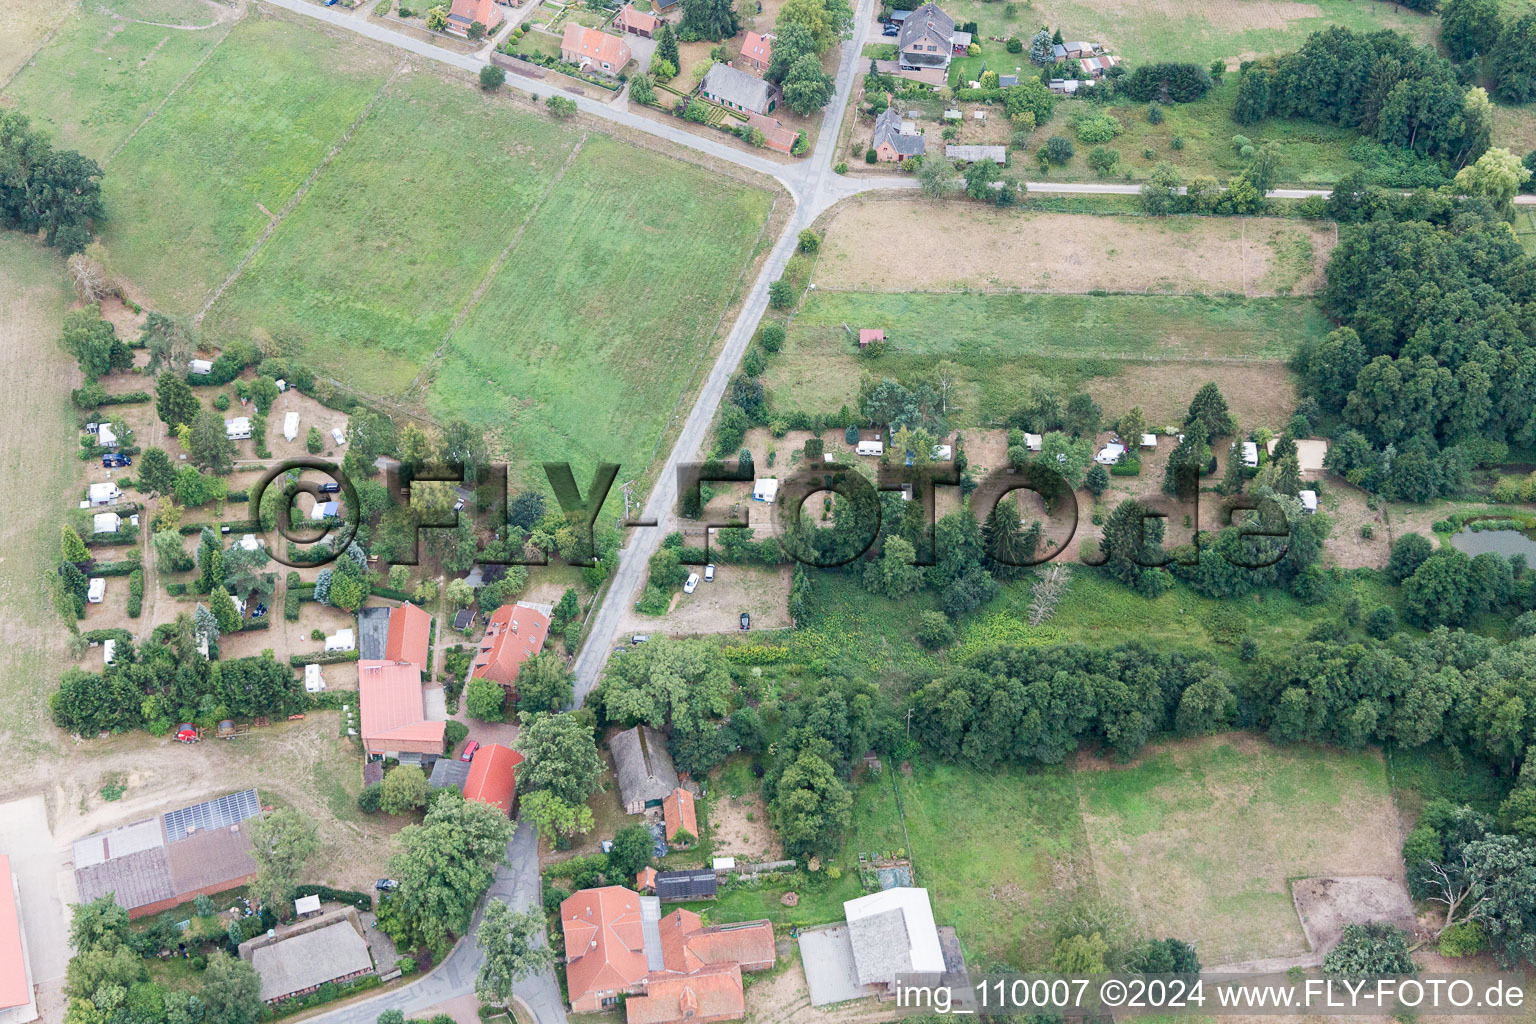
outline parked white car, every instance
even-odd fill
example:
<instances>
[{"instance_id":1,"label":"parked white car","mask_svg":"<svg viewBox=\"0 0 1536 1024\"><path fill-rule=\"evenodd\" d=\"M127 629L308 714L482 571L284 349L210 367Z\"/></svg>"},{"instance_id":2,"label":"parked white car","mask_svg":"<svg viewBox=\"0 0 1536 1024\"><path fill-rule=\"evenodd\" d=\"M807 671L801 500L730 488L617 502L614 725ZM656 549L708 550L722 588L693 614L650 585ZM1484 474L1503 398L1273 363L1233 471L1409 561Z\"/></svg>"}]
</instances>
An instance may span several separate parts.
<instances>
[{"instance_id":1,"label":"parked white car","mask_svg":"<svg viewBox=\"0 0 1536 1024\"><path fill-rule=\"evenodd\" d=\"M691 573L688 578L683 589L685 594L692 594L696 589L700 581L700 576L696 573Z\"/></svg>"},{"instance_id":2,"label":"parked white car","mask_svg":"<svg viewBox=\"0 0 1536 1024\"><path fill-rule=\"evenodd\" d=\"M706 565L704 572L703 578L705 582L714 582L716 566L712 563Z\"/></svg>"}]
</instances>

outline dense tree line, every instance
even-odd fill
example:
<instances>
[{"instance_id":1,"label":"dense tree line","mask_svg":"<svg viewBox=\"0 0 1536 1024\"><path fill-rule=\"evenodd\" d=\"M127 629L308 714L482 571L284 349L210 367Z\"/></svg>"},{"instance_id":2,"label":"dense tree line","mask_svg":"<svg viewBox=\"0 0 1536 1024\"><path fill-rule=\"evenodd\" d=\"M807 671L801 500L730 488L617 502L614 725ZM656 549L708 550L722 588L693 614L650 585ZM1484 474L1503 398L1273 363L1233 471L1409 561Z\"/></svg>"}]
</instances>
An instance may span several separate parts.
<instances>
[{"instance_id":1,"label":"dense tree line","mask_svg":"<svg viewBox=\"0 0 1536 1024\"><path fill-rule=\"evenodd\" d=\"M1127 758L1156 736L1199 734L1233 727L1256 728L1283 742L1317 742L1357 748L1373 742L1413 748L1438 740L1511 769L1521 761L1536 731L1536 642L1529 638L1506 643L1443 627L1420 639L1397 633L1386 640L1357 639L1324 625L1304 641L1260 658L1251 672L1233 680L1205 653L1167 653L1132 643L1106 649L1077 645L999 648L979 654L917 691L912 698L914 735L935 753L985 768L1008 764L1059 763L1084 744L1099 745Z\"/></svg>"},{"instance_id":2,"label":"dense tree line","mask_svg":"<svg viewBox=\"0 0 1536 1024\"><path fill-rule=\"evenodd\" d=\"M1451 62L1396 31L1360 33L1335 25L1309 36L1300 49L1270 61L1245 64L1233 117L1240 124L1254 123L1268 116L1300 117L1353 129L1383 145L1438 159L1458 167L1476 160L1488 146L1493 114L1485 92L1463 86Z\"/></svg>"},{"instance_id":3,"label":"dense tree line","mask_svg":"<svg viewBox=\"0 0 1536 1024\"><path fill-rule=\"evenodd\" d=\"M1205 67L1190 63L1157 63L1139 65L1116 81L1116 90L1139 102L1153 101L1185 103L1197 101L1208 92L1213 83L1210 71Z\"/></svg>"},{"instance_id":4,"label":"dense tree line","mask_svg":"<svg viewBox=\"0 0 1536 1024\"><path fill-rule=\"evenodd\" d=\"M67 254L79 252L89 243L94 220L103 214L100 192L101 167L74 150L55 151L45 133L32 128L28 117L13 111L0 111L0 225L31 234L44 231L46 244L59 247Z\"/></svg>"},{"instance_id":5,"label":"dense tree line","mask_svg":"<svg viewBox=\"0 0 1536 1024\"><path fill-rule=\"evenodd\" d=\"M1345 227L1328 267L1323 307L1341 328L1303 346L1293 363L1306 393L1376 447L1415 445L1425 461L1436 462L1442 448L1482 440L1527 444L1536 440L1536 359L1531 340L1536 271L1507 226L1495 218L1469 213L1444 226L1418 221L1375 220ZM1354 457L1344 471L1357 468Z\"/></svg>"},{"instance_id":6,"label":"dense tree line","mask_svg":"<svg viewBox=\"0 0 1536 1024\"><path fill-rule=\"evenodd\" d=\"M159 628L136 649L125 638L118 641L113 664L100 673L89 673L75 668L67 669L49 703L54 721L59 727L84 736L142 728L163 732L180 720L211 724L229 717L284 716L303 710L307 698L289 666L276 662L269 651L258 657L212 662L200 655L193 617L182 615L174 623Z\"/></svg>"}]
</instances>

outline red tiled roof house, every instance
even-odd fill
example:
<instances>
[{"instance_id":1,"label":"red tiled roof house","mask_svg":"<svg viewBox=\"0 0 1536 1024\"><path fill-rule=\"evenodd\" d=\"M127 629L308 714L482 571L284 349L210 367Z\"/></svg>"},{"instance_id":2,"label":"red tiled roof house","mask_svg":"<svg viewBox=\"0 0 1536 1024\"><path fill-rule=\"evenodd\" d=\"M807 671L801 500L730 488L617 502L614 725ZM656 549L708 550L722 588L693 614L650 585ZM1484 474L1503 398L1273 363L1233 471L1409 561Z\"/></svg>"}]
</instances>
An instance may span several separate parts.
<instances>
[{"instance_id":1,"label":"red tiled roof house","mask_svg":"<svg viewBox=\"0 0 1536 1024\"><path fill-rule=\"evenodd\" d=\"M449 15L446 31L452 34L467 37L471 24L477 21L484 25L488 36L504 21L504 15L495 0L453 0Z\"/></svg>"},{"instance_id":2,"label":"red tiled roof house","mask_svg":"<svg viewBox=\"0 0 1536 1024\"><path fill-rule=\"evenodd\" d=\"M571 1010L576 1013L599 1011L625 997L627 1024L696 1024L739 1019L745 1015L741 971L772 969L776 961L772 925L767 921L705 927L697 914L680 909L657 921L648 935L642 907L653 900L616 885L578 891L561 904Z\"/></svg>"},{"instance_id":3,"label":"red tiled roof house","mask_svg":"<svg viewBox=\"0 0 1536 1024\"><path fill-rule=\"evenodd\" d=\"M663 801L663 813L666 839L670 842L680 831L684 831L695 840L699 837L694 797L692 793L678 786Z\"/></svg>"},{"instance_id":4,"label":"red tiled roof house","mask_svg":"<svg viewBox=\"0 0 1536 1024\"><path fill-rule=\"evenodd\" d=\"M615 20L614 24L623 31L644 38L652 38L659 24L659 20L654 15L636 10L632 4L626 4L621 10Z\"/></svg>"},{"instance_id":5,"label":"red tiled roof house","mask_svg":"<svg viewBox=\"0 0 1536 1024\"><path fill-rule=\"evenodd\" d=\"M567 981L572 1013L597 1012L615 1004L620 996L637 991L643 986L648 969L641 918L640 896L619 885L578 891L560 905L567 962Z\"/></svg>"},{"instance_id":6,"label":"red tiled roof house","mask_svg":"<svg viewBox=\"0 0 1536 1024\"><path fill-rule=\"evenodd\" d=\"M772 55L772 36L759 34L749 30L745 35L741 51L741 58L744 64L764 73L768 70Z\"/></svg>"},{"instance_id":7,"label":"red tiled roof house","mask_svg":"<svg viewBox=\"0 0 1536 1024\"><path fill-rule=\"evenodd\" d=\"M567 22L561 44L561 59L591 72L615 78L631 58L630 46L621 38L571 22Z\"/></svg>"},{"instance_id":8,"label":"red tiled roof house","mask_svg":"<svg viewBox=\"0 0 1536 1024\"><path fill-rule=\"evenodd\" d=\"M502 605L493 613L478 648L471 672L471 679L486 678L502 686L512 699L516 699L516 680L523 664L542 649L548 634L549 619L542 611L525 604Z\"/></svg>"},{"instance_id":9,"label":"red tiled roof house","mask_svg":"<svg viewBox=\"0 0 1536 1024\"><path fill-rule=\"evenodd\" d=\"M445 722L425 719L420 666L415 663L365 660L359 662L359 699L361 715L361 736L366 753L372 756L397 756L401 753L442 754L444 745Z\"/></svg>"},{"instance_id":10,"label":"red tiled roof house","mask_svg":"<svg viewBox=\"0 0 1536 1024\"><path fill-rule=\"evenodd\" d=\"M414 604L404 603L390 611L384 660L395 662L408 662L416 664L419 670L424 671L427 665L432 621L430 614Z\"/></svg>"},{"instance_id":11,"label":"red tiled roof house","mask_svg":"<svg viewBox=\"0 0 1536 1024\"><path fill-rule=\"evenodd\" d=\"M8 857L0 853L0 1012L25 1007L33 1003L34 996L23 947L17 895L19 887L13 880Z\"/></svg>"},{"instance_id":12,"label":"red tiled roof house","mask_svg":"<svg viewBox=\"0 0 1536 1024\"><path fill-rule=\"evenodd\" d=\"M495 805L510 816L515 805L515 767L525 759L520 753L500 744L481 745L475 753L463 790L464 799Z\"/></svg>"}]
</instances>

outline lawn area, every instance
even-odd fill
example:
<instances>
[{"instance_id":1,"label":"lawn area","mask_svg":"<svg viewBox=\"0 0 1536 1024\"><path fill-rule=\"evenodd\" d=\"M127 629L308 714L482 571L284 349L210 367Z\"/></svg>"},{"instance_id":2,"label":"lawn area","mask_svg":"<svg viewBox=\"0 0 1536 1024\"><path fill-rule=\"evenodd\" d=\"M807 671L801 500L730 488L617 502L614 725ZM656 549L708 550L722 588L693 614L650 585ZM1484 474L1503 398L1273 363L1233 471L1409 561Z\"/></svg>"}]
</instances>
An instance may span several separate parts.
<instances>
[{"instance_id":1,"label":"lawn area","mask_svg":"<svg viewBox=\"0 0 1536 1024\"><path fill-rule=\"evenodd\" d=\"M533 28L521 39L511 44L514 50L532 55L544 55L559 58L561 47L561 38L553 33L537 28Z\"/></svg>"},{"instance_id":2,"label":"lawn area","mask_svg":"<svg viewBox=\"0 0 1536 1024\"><path fill-rule=\"evenodd\" d=\"M1224 601L1200 596L1181 584L1156 598L1148 599L1089 567L1076 567L1073 578L1048 625L1053 635L1062 641L1107 646L1130 640L1125 627L1131 620L1137 623L1134 639L1164 648L1204 648L1235 662L1235 648L1214 643L1209 628L1219 609L1224 616L1236 612L1246 624L1247 633L1259 643L1261 650L1278 649L1301 641L1319 622L1338 617L1352 596L1358 596L1364 608L1394 603L1391 587L1364 575L1353 575L1334 589L1328 602L1320 607L1305 605L1287 594L1270 591L1244 601ZM1027 615L1033 589L1027 581L1003 587L996 599L977 614L999 613L1015 619Z\"/></svg>"},{"instance_id":3,"label":"lawn area","mask_svg":"<svg viewBox=\"0 0 1536 1024\"><path fill-rule=\"evenodd\" d=\"M58 32L5 90L6 98L52 133L57 146L76 149L100 162L133 131L205 54L225 37L233 23L232 16L217 21L210 8L196 0L158 0L167 9L158 20L171 24L177 13L204 18L209 27L194 31L115 19L110 12L122 6L114 2L108 8L102 0L87 0L84 5L65 14Z\"/></svg>"},{"instance_id":4,"label":"lawn area","mask_svg":"<svg viewBox=\"0 0 1536 1024\"><path fill-rule=\"evenodd\" d=\"M63 665L64 626L52 609L44 577L57 564L59 529L64 518L65 498L75 488L80 465L74 454L75 413L69 403L66 382L75 378L74 362L58 348L59 323L69 301L60 254L12 231L0 233L0 373L25 400L9 403L0 415L0 447L13 454L0 465L0 486L29 513L4 517L0 530L6 562L5 586L0 587L0 706L0 739L30 760L42 758L56 746L46 707Z\"/></svg>"},{"instance_id":5,"label":"lawn area","mask_svg":"<svg viewBox=\"0 0 1536 1024\"><path fill-rule=\"evenodd\" d=\"M1047 383L1074 389L1093 377L1134 373L1136 359L1184 362L1240 358L1242 368L1277 368L1306 337L1327 332L1326 323L1312 300L1174 296L826 292L818 290L808 295L792 323L783 351L770 359L765 381L780 408L828 413L855 403L861 374L896 377L928 370L937 355L960 364L957 427L999 422L1017 407L1032 385ZM878 360L861 360L842 326L884 328L890 347Z\"/></svg>"},{"instance_id":6,"label":"lawn area","mask_svg":"<svg viewBox=\"0 0 1536 1024\"><path fill-rule=\"evenodd\" d=\"M103 236L113 271L131 281L150 304L168 313L194 313L212 289L225 279L264 229L376 94L388 71L389 59L367 48L341 47L312 25L265 18L248 18L233 30L216 52L122 151L103 180L104 202L111 216Z\"/></svg>"},{"instance_id":7,"label":"lawn area","mask_svg":"<svg viewBox=\"0 0 1536 1024\"><path fill-rule=\"evenodd\" d=\"M916 884L929 889L938 924L955 926L971 970L1044 969L1055 937L1054 930L1074 901L1092 896L1094 886L1078 804L1077 778L1067 769L980 771L960 765L919 763L910 775L897 772L893 779L900 796L900 812L889 771L863 783L856 792L853 833L844 859L855 864L857 852L884 853L909 846Z\"/></svg>"},{"instance_id":8,"label":"lawn area","mask_svg":"<svg viewBox=\"0 0 1536 1024\"><path fill-rule=\"evenodd\" d=\"M454 319L549 187L580 136L552 121L485 100L479 92L425 72L397 79L301 203L210 311L203 328L212 342L251 337L276 340L283 350L372 394L397 394L404 390L448 334Z\"/></svg>"},{"instance_id":9,"label":"lawn area","mask_svg":"<svg viewBox=\"0 0 1536 1024\"><path fill-rule=\"evenodd\" d=\"M1080 759L1076 782L1100 891L1121 905L1140 934L1178 937L1195 944L1205 966L1306 952L1307 946L1291 896L1290 881L1315 876L1366 875L1401 877L1397 825L1385 765L1380 753L1276 746L1251 735L1233 734L1152 747L1128 767Z\"/></svg>"},{"instance_id":10,"label":"lawn area","mask_svg":"<svg viewBox=\"0 0 1536 1024\"><path fill-rule=\"evenodd\" d=\"M472 313L453 338L427 397L428 410L440 421L461 417L499 433L498 450L514 460L514 475L543 460L570 460L583 487L598 459L621 463L621 473L640 473L651 461L672 415L702 369L726 305L738 291L770 210L770 195L690 165L597 135L589 137Z\"/></svg>"},{"instance_id":11,"label":"lawn area","mask_svg":"<svg viewBox=\"0 0 1536 1024\"><path fill-rule=\"evenodd\" d=\"M1000 65L1005 56L1010 64L1028 64L1027 40L1043 23L1060 30L1066 39L1099 42L1133 64L1160 61L1192 61L1204 65L1217 58L1244 58L1296 49L1308 34L1335 24L1366 32L1387 28L1402 30L1420 42L1431 42L1439 25L1436 16L1415 13L1380 0L1312 0L1308 3L1284 4L1245 3L1212 4L1194 0L1177 0L1152 6L1125 0L1094 2L1087 0L1043 0L1007 7L982 0L955 0L945 8L959 25L976 20L981 30L980 37L1018 35L1026 41L1026 53L1006 56L1001 43L984 44L984 52L995 53Z\"/></svg>"}]
</instances>

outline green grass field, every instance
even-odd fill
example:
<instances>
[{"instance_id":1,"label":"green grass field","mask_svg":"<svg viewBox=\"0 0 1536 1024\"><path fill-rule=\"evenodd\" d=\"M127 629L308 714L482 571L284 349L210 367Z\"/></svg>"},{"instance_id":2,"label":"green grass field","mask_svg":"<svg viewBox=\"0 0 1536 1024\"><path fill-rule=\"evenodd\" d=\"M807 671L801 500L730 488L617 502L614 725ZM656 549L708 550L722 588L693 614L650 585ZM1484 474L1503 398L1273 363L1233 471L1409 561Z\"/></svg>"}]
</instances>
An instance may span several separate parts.
<instances>
[{"instance_id":1,"label":"green grass field","mask_svg":"<svg viewBox=\"0 0 1536 1024\"><path fill-rule=\"evenodd\" d=\"M37 125L49 129L57 145L78 150L101 161L135 129L209 50L223 39L234 21L215 22L208 7L193 0L163 0L186 16L203 17L210 27L195 32L112 18L102 0L88 0L84 6L67 13L57 34L14 79L4 94ZM176 12L167 10L160 19L170 25Z\"/></svg>"},{"instance_id":2,"label":"green grass field","mask_svg":"<svg viewBox=\"0 0 1536 1024\"><path fill-rule=\"evenodd\" d=\"M58 349L59 324L70 300L59 254L13 232L0 232L0 370L25 401L10 403L0 417L0 447L14 454L0 466L0 485L25 513L0 520L0 542L6 555L0 599L0 739L28 758L43 757L55 744L46 706L63 666L64 626L52 608L45 577L57 565L59 529L79 471L73 438L76 414L69 403L66 382L76 373L73 361Z\"/></svg>"},{"instance_id":3,"label":"green grass field","mask_svg":"<svg viewBox=\"0 0 1536 1024\"><path fill-rule=\"evenodd\" d=\"M1191 360L1231 358L1277 363L1289 357L1306 337L1326 332L1326 323L1311 299L1252 299L1188 296L1094 296L1090 295L877 293L816 291L808 295L794 319L784 349L770 360L765 380L779 408L827 412L855 403L861 374L897 377L929 368L935 357L950 359L960 366L959 400L962 410L954 425L963 427L994 422L1013 411L1032 386L1045 383L1072 390L1090 378L1122 373L1128 360ZM842 325L856 328L878 326L887 331L888 350L878 361L858 358Z\"/></svg>"},{"instance_id":4,"label":"green grass field","mask_svg":"<svg viewBox=\"0 0 1536 1024\"><path fill-rule=\"evenodd\" d=\"M679 162L593 134L531 222L503 268L451 342L426 401L438 420L461 417L501 432L501 450L523 468L544 459L571 460L583 485L598 460L620 462L622 473L639 473L650 462L687 383L699 376L724 309L739 288L771 207L769 194Z\"/></svg>"},{"instance_id":5,"label":"green grass field","mask_svg":"<svg viewBox=\"0 0 1536 1024\"><path fill-rule=\"evenodd\" d=\"M956 927L970 968L986 970L1003 966L1042 967L1048 959L1057 924L1072 904L1093 894L1091 867L1085 855L1086 837L1079 815L1076 776L1063 768L1029 772L1013 769L985 773L953 764L918 764L911 775L896 773L893 782L900 795L900 812L890 772L865 783L856 792L854 829L844 859L855 865L858 852L883 854L906 848L914 864L914 883L929 889L938 922Z\"/></svg>"},{"instance_id":6,"label":"green grass field","mask_svg":"<svg viewBox=\"0 0 1536 1024\"><path fill-rule=\"evenodd\" d=\"M113 271L133 282L157 309L174 313L195 313L210 292L227 277L270 222L362 111L384 81L390 66L386 57L363 48L343 48L311 26L250 17L233 30L217 51L120 153L103 180L104 202L111 216L103 235Z\"/></svg>"},{"instance_id":7,"label":"green grass field","mask_svg":"<svg viewBox=\"0 0 1536 1024\"><path fill-rule=\"evenodd\" d=\"M457 314L543 196L580 136L547 120L514 115L470 89L425 73L396 80L344 149L204 321L206 337L215 342L255 336L271 338L281 350L373 394L401 393L445 338Z\"/></svg>"}]
</instances>

